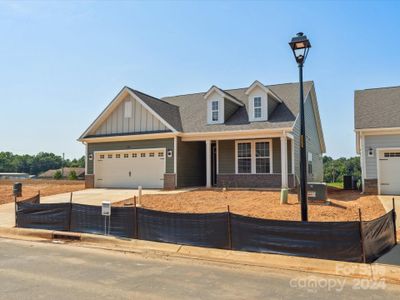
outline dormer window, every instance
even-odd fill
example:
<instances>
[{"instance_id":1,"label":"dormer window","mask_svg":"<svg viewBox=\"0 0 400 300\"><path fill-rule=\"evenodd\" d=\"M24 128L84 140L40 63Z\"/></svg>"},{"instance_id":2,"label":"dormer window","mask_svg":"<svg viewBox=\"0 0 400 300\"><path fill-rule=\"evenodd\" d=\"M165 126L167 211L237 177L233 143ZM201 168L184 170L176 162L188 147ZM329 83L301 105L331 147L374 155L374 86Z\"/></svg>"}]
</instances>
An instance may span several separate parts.
<instances>
[{"instance_id":1,"label":"dormer window","mask_svg":"<svg viewBox=\"0 0 400 300\"><path fill-rule=\"evenodd\" d=\"M254 97L253 101L254 101L253 105L254 111L254 118L257 119L261 118L262 116L262 101L261 97Z\"/></svg>"},{"instance_id":2,"label":"dormer window","mask_svg":"<svg viewBox=\"0 0 400 300\"><path fill-rule=\"evenodd\" d=\"M212 122L218 122L219 120L219 101L212 101L211 104L211 110L212 118Z\"/></svg>"}]
</instances>

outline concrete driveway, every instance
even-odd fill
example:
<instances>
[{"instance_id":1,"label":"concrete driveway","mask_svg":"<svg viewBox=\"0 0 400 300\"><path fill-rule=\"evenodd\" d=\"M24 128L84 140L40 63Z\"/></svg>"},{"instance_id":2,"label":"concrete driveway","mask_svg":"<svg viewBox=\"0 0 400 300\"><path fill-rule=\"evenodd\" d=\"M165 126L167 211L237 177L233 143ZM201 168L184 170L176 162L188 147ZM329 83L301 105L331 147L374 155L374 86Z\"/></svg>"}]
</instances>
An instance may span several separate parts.
<instances>
[{"instance_id":1,"label":"concrete driveway","mask_svg":"<svg viewBox=\"0 0 400 300\"><path fill-rule=\"evenodd\" d=\"M396 221L396 227L399 228L400 224L400 196L381 195L377 197L380 199L380 200L386 211L386 212L390 211L393 207L393 203L392 200L394 197L395 201L395 207L397 216Z\"/></svg>"},{"instance_id":2,"label":"concrete driveway","mask_svg":"<svg viewBox=\"0 0 400 300\"><path fill-rule=\"evenodd\" d=\"M91 205L101 205L102 201L108 200L113 203L130 198L134 196L138 196L138 190L130 189L86 189L80 191L74 192L72 199L73 203L77 203ZM14 203L7 203L9 204L0 205L0 227L14 227L15 223L15 210ZM63 193L50 196L42 197L40 198L41 203L64 203L70 201L70 193ZM141 191L143 195L150 194L176 194L192 190L194 189L183 189L168 191L153 189L145 189Z\"/></svg>"},{"instance_id":3,"label":"concrete driveway","mask_svg":"<svg viewBox=\"0 0 400 300\"><path fill-rule=\"evenodd\" d=\"M73 203L77 203L91 205L101 205L102 201L108 200L112 202L112 203L131 198L138 195L138 189L86 189L79 191L73 193L73 197L72 199ZM41 203L56 203L69 202L70 197L70 193L64 193L45 197L41 197ZM189 190L187 189L182 189L170 191L167 191L155 189L145 189L141 191L143 195L148 194L175 194L184 192Z\"/></svg>"}]
</instances>

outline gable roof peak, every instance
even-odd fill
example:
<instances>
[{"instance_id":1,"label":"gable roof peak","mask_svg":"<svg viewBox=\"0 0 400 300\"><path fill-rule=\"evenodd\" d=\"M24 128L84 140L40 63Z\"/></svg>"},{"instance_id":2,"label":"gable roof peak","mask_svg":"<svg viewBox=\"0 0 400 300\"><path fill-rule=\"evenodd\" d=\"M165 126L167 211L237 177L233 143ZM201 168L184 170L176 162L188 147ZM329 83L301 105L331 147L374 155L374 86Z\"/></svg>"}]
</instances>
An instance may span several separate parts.
<instances>
[{"instance_id":1,"label":"gable roof peak","mask_svg":"<svg viewBox=\"0 0 400 300\"><path fill-rule=\"evenodd\" d=\"M217 85L212 85L209 90L205 93L204 98L205 99L207 99L211 94L215 92L219 94L221 96L227 99L240 106L244 106L243 102L242 102L232 95L216 86Z\"/></svg>"},{"instance_id":2,"label":"gable roof peak","mask_svg":"<svg viewBox=\"0 0 400 300\"><path fill-rule=\"evenodd\" d=\"M275 93L270 89L259 81L257 80L255 80L246 91L245 94L248 95L249 95L252 90L257 87L261 88L264 92L273 96L277 101L281 103L283 102L281 98Z\"/></svg>"}]
</instances>

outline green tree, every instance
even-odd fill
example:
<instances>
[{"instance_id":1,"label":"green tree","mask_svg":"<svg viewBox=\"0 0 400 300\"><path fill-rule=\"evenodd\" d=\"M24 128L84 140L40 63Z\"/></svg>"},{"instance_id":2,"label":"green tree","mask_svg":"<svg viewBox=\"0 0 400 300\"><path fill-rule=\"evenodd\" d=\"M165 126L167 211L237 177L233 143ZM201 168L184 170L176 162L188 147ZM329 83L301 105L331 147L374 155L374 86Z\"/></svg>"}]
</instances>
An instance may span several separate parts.
<instances>
[{"instance_id":1,"label":"green tree","mask_svg":"<svg viewBox=\"0 0 400 300\"><path fill-rule=\"evenodd\" d=\"M62 172L59 170L57 170L54 175L53 178L58 180L61 179L62 179Z\"/></svg>"},{"instance_id":2,"label":"green tree","mask_svg":"<svg viewBox=\"0 0 400 300\"><path fill-rule=\"evenodd\" d=\"M324 172L324 182L343 182L343 175L350 175L354 176L358 178L361 177L361 173L360 158L358 157L345 158L343 157L336 160L328 156L323 156Z\"/></svg>"},{"instance_id":3,"label":"green tree","mask_svg":"<svg viewBox=\"0 0 400 300\"><path fill-rule=\"evenodd\" d=\"M71 170L69 173L68 178L70 180L77 180L78 178L78 177L75 170Z\"/></svg>"}]
</instances>

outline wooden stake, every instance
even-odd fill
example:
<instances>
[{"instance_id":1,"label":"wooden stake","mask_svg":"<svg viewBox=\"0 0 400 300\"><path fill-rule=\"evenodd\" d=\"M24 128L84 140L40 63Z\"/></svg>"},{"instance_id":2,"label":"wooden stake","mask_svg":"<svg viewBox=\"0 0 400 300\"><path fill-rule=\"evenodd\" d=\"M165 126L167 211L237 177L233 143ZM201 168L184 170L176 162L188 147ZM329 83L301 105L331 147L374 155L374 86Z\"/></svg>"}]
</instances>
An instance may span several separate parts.
<instances>
[{"instance_id":1,"label":"wooden stake","mask_svg":"<svg viewBox=\"0 0 400 300\"><path fill-rule=\"evenodd\" d=\"M69 217L69 225L68 230L71 231L71 227L72 211L72 204L73 198L73 194L71 191L70 196L70 202Z\"/></svg>"},{"instance_id":2,"label":"wooden stake","mask_svg":"<svg viewBox=\"0 0 400 300\"><path fill-rule=\"evenodd\" d=\"M362 225L362 215L360 207L359 209L359 221L360 239L360 243L362 255L362 259L363 263L366 263L366 258L364 244L364 237Z\"/></svg>"},{"instance_id":3,"label":"wooden stake","mask_svg":"<svg viewBox=\"0 0 400 300\"><path fill-rule=\"evenodd\" d=\"M138 216L137 211L136 196L134 196L134 235L135 239L138 239Z\"/></svg>"},{"instance_id":4,"label":"wooden stake","mask_svg":"<svg viewBox=\"0 0 400 300\"><path fill-rule=\"evenodd\" d=\"M15 214L15 227L18 227L17 218L17 198L18 197L14 196L14 200Z\"/></svg>"},{"instance_id":5,"label":"wooden stake","mask_svg":"<svg viewBox=\"0 0 400 300\"><path fill-rule=\"evenodd\" d=\"M395 199L393 196L392 200L393 210L393 216L394 232L394 237L395 245L397 244L397 240L396 221L397 216L396 212L395 203Z\"/></svg>"},{"instance_id":6,"label":"wooden stake","mask_svg":"<svg viewBox=\"0 0 400 300\"><path fill-rule=\"evenodd\" d=\"M227 208L228 216L228 245L229 249L232 249L232 242L231 225L231 218L230 207L228 204Z\"/></svg>"}]
</instances>

